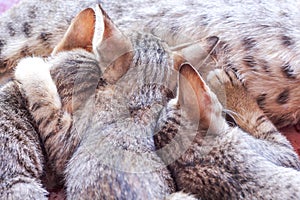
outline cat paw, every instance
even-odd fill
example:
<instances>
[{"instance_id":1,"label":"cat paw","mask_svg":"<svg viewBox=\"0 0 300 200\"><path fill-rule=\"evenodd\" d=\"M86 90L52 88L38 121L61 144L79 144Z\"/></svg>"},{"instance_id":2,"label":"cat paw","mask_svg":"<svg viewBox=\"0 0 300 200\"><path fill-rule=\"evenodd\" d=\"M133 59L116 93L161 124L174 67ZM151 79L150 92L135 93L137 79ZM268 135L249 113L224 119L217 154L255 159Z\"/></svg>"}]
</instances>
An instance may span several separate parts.
<instances>
[{"instance_id":1,"label":"cat paw","mask_svg":"<svg viewBox=\"0 0 300 200\"><path fill-rule=\"evenodd\" d=\"M14 75L15 79L21 83L21 84L29 82L29 81L33 83L38 84L39 81L45 79L46 77L47 79L50 74L50 65L45 62L42 58L38 57L29 57L21 60L16 67Z\"/></svg>"},{"instance_id":2,"label":"cat paw","mask_svg":"<svg viewBox=\"0 0 300 200\"><path fill-rule=\"evenodd\" d=\"M238 80L238 79L234 72L230 70L226 70L226 71L222 69L215 69L208 74L207 79L210 86L214 88L217 88L225 86L228 87L242 87L242 84L240 80Z\"/></svg>"},{"instance_id":3,"label":"cat paw","mask_svg":"<svg viewBox=\"0 0 300 200\"><path fill-rule=\"evenodd\" d=\"M51 77L50 70L51 65L43 60L42 58L35 57L26 58L21 60L17 66L14 74L15 80L19 82L19 86L23 91L29 102L29 104L33 104L37 101L42 99L44 101L50 102L58 107L62 106L61 105L60 98L58 94L56 86Z\"/></svg>"}]
</instances>

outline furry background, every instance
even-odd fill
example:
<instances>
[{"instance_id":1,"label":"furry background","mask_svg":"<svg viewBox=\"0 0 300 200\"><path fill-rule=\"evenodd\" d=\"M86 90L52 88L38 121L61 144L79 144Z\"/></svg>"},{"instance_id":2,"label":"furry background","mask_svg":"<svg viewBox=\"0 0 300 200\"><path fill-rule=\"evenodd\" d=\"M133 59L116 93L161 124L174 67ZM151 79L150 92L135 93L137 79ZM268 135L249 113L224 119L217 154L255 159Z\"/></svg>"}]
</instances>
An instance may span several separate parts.
<instances>
[{"instance_id":1,"label":"furry background","mask_svg":"<svg viewBox=\"0 0 300 200\"><path fill-rule=\"evenodd\" d=\"M299 124L296 126L287 127L281 130L286 136L290 141L294 147L299 156L300 156L300 124ZM0 15L1 17L1 13L5 12L7 10L15 4L19 2L21 0L0 0ZM64 196L62 191L52 191L49 199L54 200L64 199Z\"/></svg>"}]
</instances>

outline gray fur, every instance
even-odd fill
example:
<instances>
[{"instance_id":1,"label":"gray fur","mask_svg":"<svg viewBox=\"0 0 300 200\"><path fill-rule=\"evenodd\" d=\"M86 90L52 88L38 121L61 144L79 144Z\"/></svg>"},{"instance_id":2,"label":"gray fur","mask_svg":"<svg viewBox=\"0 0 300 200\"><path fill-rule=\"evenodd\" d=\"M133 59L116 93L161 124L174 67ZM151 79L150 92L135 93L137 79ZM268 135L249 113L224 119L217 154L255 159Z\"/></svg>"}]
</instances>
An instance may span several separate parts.
<instances>
[{"instance_id":1,"label":"gray fur","mask_svg":"<svg viewBox=\"0 0 300 200\"><path fill-rule=\"evenodd\" d=\"M1 107L0 112L0 191L0 200L7 200L24 199L28 200L33 199L38 200L47 199L47 191L42 186L41 179L43 175L44 165L44 157L39 137L30 114L26 108L26 101L22 97L22 90L20 90L18 83L12 81L0 88Z\"/></svg>"},{"instance_id":2,"label":"gray fur","mask_svg":"<svg viewBox=\"0 0 300 200\"><path fill-rule=\"evenodd\" d=\"M176 45L216 35L222 40L212 54L217 62L217 67L223 67L235 69L240 79L244 81L245 85L254 96L259 97L258 101L264 103L262 107L273 121L279 126L285 125L287 121L298 122L298 110L293 107L298 104L297 75L297 59L299 55L290 48L297 48L297 30L293 27L297 27L297 11L293 9L297 6L297 2L283 2L274 1L262 3L257 1L241 2L200 2L185 1L181 2L171 1L160 2L160 6L157 6L157 2L149 1L143 1L143 5L138 1L124 2L104 1L103 5L120 28L129 32L133 28L137 27L153 33L164 39L171 45ZM21 18L25 19L14 30L11 24L7 24L1 43L1 55L4 71L8 69L18 58L29 54L48 55L66 30L71 18L83 7L95 2L79 2L78 4L68 1L59 2L51 1L51 7L46 3L40 3L42 9L30 10ZM16 21L16 15L23 15L18 9L29 8L29 4L39 7L39 5L25 1L4 15L2 19L4 24L8 21ZM121 84L122 88L128 80L130 87L138 86L146 80L145 88L154 86L148 83L144 71L140 74L128 73L132 76ZM107 86L113 93L100 96L99 102L104 101L121 105L123 100L114 94L114 88L118 86ZM92 136L83 139L85 146L75 152L75 156L80 157L85 148L91 148L89 143L94 144L93 130L96 126L87 130L87 134ZM75 168L80 169L81 162L72 157L67 173L73 184L77 179L72 172ZM44 31L44 24L40 24L41 20L57 34L52 35ZM94 158L82 156L91 161L92 166L97 166L99 157ZM69 195L76 195L78 185L74 184L69 191ZM111 127L117 129L125 124L109 121ZM129 109L136 117L145 116L133 109L130 104ZM103 117L111 120L114 115L110 112L106 112ZM272 86L282 82L288 82L287 86L279 85L279 89ZM48 24L52 15L58 20L53 24ZM121 90L127 97L132 90L126 91L126 87ZM278 8L282 8L294 14L282 13ZM67 15L60 15L61 8L66 11ZM290 19L289 23L282 23L283 18ZM281 159L277 160L271 163L277 166ZM147 100L148 96L144 96L147 105L152 102ZM137 58L144 57L142 50ZM92 122L100 122L100 119L94 118ZM95 171L85 171L87 176ZM156 118L151 113L150 119ZM52 7L55 12L47 10ZM114 109L122 111L118 106ZM103 107L109 111L111 107ZM101 177L98 173L94 178ZM101 166L104 171L110 171ZM228 192L233 195L238 194L233 191L233 193ZM45 14L38 14L42 10ZM266 73L271 71L272 76ZM135 62L140 65L140 60ZM38 20L31 22L33 18ZM126 161L122 167L126 167ZM87 186L92 183L86 182ZM242 132L240 137L244 138ZM151 145L146 147L152 149ZM116 170L111 170L117 174ZM268 93L264 94L267 89Z\"/></svg>"},{"instance_id":3,"label":"gray fur","mask_svg":"<svg viewBox=\"0 0 300 200\"><path fill-rule=\"evenodd\" d=\"M200 94L204 96L208 94L211 100L206 104L199 104L200 109L204 106L205 113L199 120L195 120L191 117L191 113L186 112L185 105L175 100L170 101L166 108L163 110L157 125L157 132L155 136L155 143L158 149L169 146L170 151L166 151L160 155L165 162L171 164L168 167L175 178L176 185L179 189L205 199L300 199L300 183L299 176L300 162L288 141L275 130L268 132L261 126L261 132L256 132L256 138L237 127L230 127L221 114L222 108L215 95L208 89ZM216 72L210 73L209 80L216 87L222 87L222 85L232 85L237 89L235 94L245 93L244 89L234 75L228 79L226 72ZM245 95L240 95L240 101L248 104L248 99L241 99ZM209 127L204 126L210 118L211 119ZM270 121L265 121L265 128L269 126ZM173 159L177 158L175 162L170 163L170 158ZM253 115L256 116L256 110L253 110ZM172 147L171 141L175 142ZM204 117L209 115L209 119Z\"/></svg>"},{"instance_id":4,"label":"gray fur","mask_svg":"<svg viewBox=\"0 0 300 200\"><path fill-rule=\"evenodd\" d=\"M82 0L74 2L72 1L47 1L49 0L35 1L25 0L13 7L7 12L1 15L0 25L5 28L1 29L0 33L3 40L3 45L1 45L0 57L1 61L0 68L1 74L12 67L16 66L18 60L23 57L30 55L35 55L46 56L51 54L52 50L62 37L69 25L73 17L84 8L95 5L98 1L90 0Z\"/></svg>"},{"instance_id":5,"label":"gray fur","mask_svg":"<svg viewBox=\"0 0 300 200\"><path fill-rule=\"evenodd\" d=\"M21 61L16 70L16 79L21 82L23 88L26 92L25 96L29 103L29 108L38 126L49 160L53 163L55 171L59 176L65 175L67 195L67 199L80 199L84 198L91 199L113 198L126 199L162 199L174 191L174 185L169 173L165 166L156 154L152 137L153 130L160 110L172 95L172 91L167 87L176 88L172 77L173 71L172 53L168 50L167 45L157 38L148 34L135 33L130 36L133 47L133 58L128 71L116 84L112 85L102 79L99 66L94 55L83 50L77 50L61 53L40 64L33 57L32 65L36 65L36 70L27 70L28 66L24 65L25 61ZM56 89L47 89L48 86L55 83ZM50 77L49 68L54 82L48 81ZM68 123L64 123L64 116ZM41 65L46 65L43 70ZM52 66L47 68L47 64ZM40 87L35 87L36 83ZM66 163L70 159L66 167Z\"/></svg>"},{"instance_id":6,"label":"gray fur","mask_svg":"<svg viewBox=\"0 0 300 200\"><path fill-rule=\"evenodd\" d=\"M276 125L282 127L290 123L295 124L299 121L300 111L296 109L300 95L298 88L298 62L300 54L297 50L299 48L298 19L300 14L297 9L300 4L296 1L280 1L276 0L266 1L251 0L246 2L238 0L230 1L219 0L214 2L208 1L203 2L190 0L178 1L154 1L150 0L114 1L104 0L99 2L109 14L114 22L123 30L135 29L150 32L167 41L169 45L174 46L184 43L204 39L211 36L216 36L220 38L221 44L215 53L217 67L231 68L236 70L251 94L261 100L260 96L264 95L265 99L261 107ZM12 67L19 58L29 54L42 55L48 55L63 35L71 20L81 9L95 4L95 0L77 1L60 1L56 0L46 1L24 1L2 16L0 22L2 28L0 33L1 49L0 55L2 72L6 71ZM284 91L289 91L289 95L282 100L281 96ZM200 71L207 70L200 67L197 63L193 63Z\"/></svg>"},{"instance_id":7,"label":"gray fur","mask_svg":"<svg viewBox=\"0 0 300 200\"><path fill-rule=\"evenodd\" d=\"M32 115L35 123L38 128L42 143L44 145L49 167L53 169L53 172L56 176L56 182L63 184L64 178L64 171L67 163L74 151L80 141L81 135L83 131L78 131L73 125L73 112L79 112L81 107L90 96L94 93L101 75L99 67L94 55L83 50L74 50L76 51L64 52L56 56L45 61L40 58L28 58L23 60L19 63L15 72L15 79L19 81L21 87L24 91L23 97L28 100L28 109Z\"/></svg>"},{"instance_id":8,"label":"gray fur","mask_svg":"<svg viewBox=\"0 0 300 200\"><path fill-rule=\"evenodd\" d=\"M87 199L112 198L162 199L175 191L173 181L166 167L155 153L152 135L159 112L171 97L176 84L175 76L175 69L182 59L178 54L170 51L166 43L151 34L133 33L128 35L129 43L125 42L127 37L121 33L110 23L107 15L99 10L95 13L96 19L95 32L92 46L96 51L95 55L79 49L58 53L65 46L62 42L53 57L44 62L41 58L24 59L20 62L15 73L15 77L20 83L25 92L25 96L29 103L29 109L39 129L49 160L58 176L62 178L65 173L67 199L73 199L89 198ZM113 52L110 48L115 48L109 42L119 43L130 46L129 53L120 56L119 50ZM105 31L107 29L111 31L113 36L106 40L96 30ZM118 74L120 70L127 67L129 69L123 72L122 77ZM101 29L101 20L105 21L106 25L104 29ZM129 56L130 62L119 63L118 58L125 62ZM100 68L106 71L102 76ZM98 37L105 41L99 42ZM76 19L80 22L80 17Z\"/></svg>"},{"instance_id":9,"label":"gray fur","mask_svg":"<svg viewBox=\"0 0 300 200\"><path fill-rule=\"evenodd\" d=\"M85 197L96 199L108 198L127 199L162 199L174 191L174 185L169 173L166 169L164 165L154 152L155 148L152 138L153 129L160 110L167 101L172 92L163 85L169 85L171 72L173 66L169 61L170 56L166 50L165 44L156 38L150 35L138 34L131 35L134 53L133 61L127 73L114 85L108 85L104 87L100 87L96 96L95 102L89 102L96 107L86 110L93 116L88 129L80 144L69 163L66 171L67 177L67 190L68 198L72 199L76 199L80 197Z\"/></svg>"}]
</instances>

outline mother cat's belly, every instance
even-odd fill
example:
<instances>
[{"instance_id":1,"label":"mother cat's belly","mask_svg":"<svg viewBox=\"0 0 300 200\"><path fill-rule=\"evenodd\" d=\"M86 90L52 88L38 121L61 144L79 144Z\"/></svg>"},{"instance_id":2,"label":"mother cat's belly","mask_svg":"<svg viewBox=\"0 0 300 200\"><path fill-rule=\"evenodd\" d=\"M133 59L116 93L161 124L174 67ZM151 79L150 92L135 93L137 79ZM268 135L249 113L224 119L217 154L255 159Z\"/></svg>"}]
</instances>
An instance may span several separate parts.
<instances>
[{"instance_id":1,"label":"mother cat's belly","mask_svg":"<svg viewBox=\"0 0 300 200\"><path fill-rule=\"evenodd\" d=\"M300 120L300 90L299 86L300 82L300 52L291 44L286 44L282 41L274 39L274 41L270 41L260 35L251 37L251 46L249 41L245 41L241 40L233 41L233 39L222 39L220 36L220 41L211 53L211 62L205 66L198 66L199 73L215 68L223 68L233 70L244 84L247 90L255 99L259 106L277 127L284 127L284 126L297 124ZM228 93L226 98L231 97Z\"/></svg>"},{"instance_id":2,"label":"mother cat's belly","mask_svg":"<svg viewBox=\"0 0 300 200\"><path fill-rule=\"evenodd\" d=\"M285 80L278 77L268 77L268 75L258 75L252 74L245 77L246 82L246 86L248 90L256 100L260 108L263 109L266 114L277 127L281 127L293 124L298 124L300 117L300 95L299 80Z\"/></svg>"}]
</instances>

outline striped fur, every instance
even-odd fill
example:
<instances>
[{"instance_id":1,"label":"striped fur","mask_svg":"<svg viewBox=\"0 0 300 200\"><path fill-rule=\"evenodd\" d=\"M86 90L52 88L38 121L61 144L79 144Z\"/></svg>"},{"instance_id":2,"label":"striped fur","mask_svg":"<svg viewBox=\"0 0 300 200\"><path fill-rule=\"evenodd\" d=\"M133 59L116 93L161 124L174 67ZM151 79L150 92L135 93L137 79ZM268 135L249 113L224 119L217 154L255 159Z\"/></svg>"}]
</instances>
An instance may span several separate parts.
<instances>
[{"instance_id":1,"label":"striped fur","mask_svg":"<svg viewBox=\"0 0 300 200\"><path fill-rule=\"evenodd\" d=\"M53 169L57 176L56 181L63 181L64 175L64 170L67 162L77 146L80 140L81 132L74 128L72 130L73 113L78 111L85 101L94 91L97 86L100 74L99 67L92 54L82 50L78 50L60 54L54 58L47 61L47 62L40 58L28 58L23 60L19 63L15 72L15 79L19 81L23 90L28 103L28 108L33 117L35 122L38 127L42 141L47 154L48 163Z\"/></svg>"},{"instance_id":2,"label":"striped fur","mask_svg":"<svg viewBox=\"0 0 300 200\"><path fill-rule=\"evenodd\" d=\"M297 169L300 169L298 157L290 143L278 130L258 106L254 98L250 94L246 92L240 81L239 82L237 78L233 71L229 70L230 71L219 70L217 69L208 76L210 88L217 93L221 89L225 90L226 94L231 96L227 97L226 105L223 105L230 111L229 113L234 119L237 125L246 132L258 139L266 140L274 144L267 148L272 149L272 153L262 151L261 153L271 157L276 164ZM223 85L225 87L219 87ZM247 111L251 109L251 112Z\"/></svg>"},{"instance_id":3,"label":"striped fur","mask_svg":"<svg viewBox=\"0 0 300 200\"><path fill-rule=\"evenodd\" d=\"M267 1L251 0L246 2L239 0L222 1L224 0L202 2L189 0L179 1L157 1L147 0L119 1L102 0L101 3L121 30L141 30L152 33L165 40L173 47L188 42L193 42L197 40L204 41L207 37L216 36L220 38L220 46L213 52L217 65L211 67L224 68L230 68L236 71L248 90L257 100L260 106L271 120L278 128L291 124L296 124L299 120L300 113L297 107L300 96L298 88L299 60L299 45L298 22L299 14L298 10L299 2L291 0L280 1L276 0ZM64 34L71 20L79 10L100 2L95 0L83 0L75 3L70 0L62 2L55 0L44 0L37 3L35 1L23 0L20 4L1 16L0 49L1 71L5 72L12 68L19 58L29 55L48 55ZM196 66L202 72L208 70L200 64ZM199 53L195 52L189 57L197 57ZM2 78L6 79L9 74L4 74Z\"/></svg>"},{"instance_id":4,"label":"striped fur","mask_svg":"<svg viewBox=\"0 0 300 200\"><path fill-rule=\"evenodd\" d=\"M172 96L176 85L175 75L179 65L178 54L171 51L165 43L153 35L135 32L126 36L130 42L131 53L124 56L130 56L130 62L127 70L120 77L118 67L127 67L128 62L121 62L117 59L110 63L102 59L107 55L103 49L95 47L98 52L94 55L84 50L78 49L57 53L46 61L39 58L29 58L20 62L15 73L15 77L21 84L29 104L29 108L38 126L49 160L53 165L56 173L61 177L65 174L67 199L109 199L113 198L124 199L163 199L176 190L169 172L164 164L156 154L152 135L159 112ZM95 15L104 14L104 21L109 19L102 9ZM116 30L113 24L110 24L108 30ZM61 43L59 48L63 49L65 44ZM34 66L30 68L26 63L30 63ZM105 70L102 75L100 68ZM121 55L121 61L125 60Z\"/></svg>"},{"instance_id":5,"label":"striped fur","mask_svg":"<svg viewBox=\"0 0 300 200\"><path fill-rule=\"evenodd\" d=\"M67 193L68 199L76 199L84 197L88 199L110 199L114 198L121 199L162 199L174 191L173 181L164 165L154 152L154 144L151 137L159 111L172 95L172 88L176 86L169 84L171 81L173 63L169 61L172 59L172 54L166 50L167 46L157 38L147 34L135 33L130 36L133 48L133 58L128 71L113 85L109 84L101 87L97 90L95 101L91 103L93 107L83 112L88 113L91 118L84 137L69 163L66 171L67 179Z\"/></svg>"},{"instance_id":6,"label":"striped fur","mask_svg":"<svg viewBox=\"0 0 300 200\"><path fill-rule=\"evenodd\" d=\"M40 139L30 114L26 108L26 100L21 97L23 92L19 87L19 83L11 81L0 88L1 107L0 112L0 191L0 200L15 199L27 199L25 200L34 199L47 199L47 191L42 186L41 180L43 175L44 165L44 156L41 144L40 143Z\"/></svg>"},{"instance_id":7,"label":"striped fur","mask_svg":"<svg viewBox=\"0 0 300 200\"><path fill-rule=\"evenodd\" d=\"M192 108L199 110L200 116L196 121L186 109L192 105L187 102L190 100L180 101L179 96L190 95L184 90L180 90L176 99L171 100L162 112L157 125L157 132L154 137L155 145L161 151L160 156L168 166L179 190L183 190L203 199L299 199L300 195L299 185L300 186L299 176L300 162L290 145L284 137L280 135L273 125L265 118L259 117L259 120L265 120L254 132L248 133L237 127L230 127L226 122L222 114L222 107L214 95L208 88L198 85L195 90L200 90L201 97L197 96L190 101L194 102ZM209 80L214 87L221 87L236 88L230 90L233 96L237 95L239 98L239 104L230 104L228 105L242 117L250 120L255 119L262 114L258 107L252 112L241 112L240 104L248 104L250 99L255 105L255 101L249 97L235 76L231 74L230 79L224 71L214 71L209 76ZM189 83L193 85L194 80L185 75ZM203 102L201 98L207 96L210 98ZM179 89L184 84L179 82ZM194 68L194 74L197 74Z\"/></svg>"},{"instance_id":8,"label":"striped fur","mask_svg":"<svg viewBox=\"0 0 300 200\"><path fill-rule=\"evenodd\" d=\"M261 3L255 1L251 2L247 2L246 7L242 9L239 2L235 5L223 2L214 3L208 2L171 2L169 1L161 2L160 6L146 1L143 2L145 6L140 6L139 1L130 2L130 6L135 5L139 7L131 12L127 12L129 2L113 2L109 1L104 3L105 8L109 10L116 22L123 29L131 29L137 20L140 24L139 28L143 27L147 30L167 40L169 44L176 45L183 42L188 42L192 40L201 39L214 35L219 36L221 40L220 44L213 54L217 62L218 67L226 67L236 70L239 76L244 82L249 91L256 97L259 104L267 113L270 118L279 126L283 126L288 122L296 123L298 120L298 111L294 109L294 105L297 105L297 71L296 67L297 61L297 52L293 53L290 49L297 45L297 35L288 36L277 30L282 27L284 32L289 29L296 33L298 31L293 28L298 26L281 23L281 15L291 19L295 16L286 13L282 13L276 9L275 13L269 7L275 8L280 3L276 1ZM34 50L35 45L40 45L41 40L36 40L37 34L41 34L42 42L49 42L52 46L42 47L50 53L53 43L57 43L67 26L68 22L61 20L63 24L58 19L58 23L52 26L59 27L56 35L47 37L47 33L39 31L42 25L31 25L27 22L23 23L21 28L16 28L16 32L22 30L22 34L16 34L16 37L20 35L25 35L19 40L24 42L13 43L18 40L12 40L1 42L1 47L14 46L18 58L23 55L19 54L23 50L29 54L33 52L39 53L39 48ZM60 7L68 7L67 11L74 15L73 11L78 4L74 4L64 0L65 5L59 4ZM15 60L14 52L9 52L6 54L1 52L3 59L3 64L8 63L7 59ZM293 9L295 2L283 2L282 4L289 11L297 16L297 12ZM17 7L3 18L4 22L12 19L13 13L19 8ZM189 13L181 9L183 4L188 7L192 5L194 9L189 9ZM142 81L133 75L132 83ZM284 88L281 79L290 84ZM155 7L156 12L149 12L149 7ZM266 88L270 85L273 87L265 94ZM280 90L273 86L280 83ZM39 42L31 44L30 39ZM273 76L264 74L271 71ZM257 116L258 122L264 117ZM253 10L258 10L260 11L253 15ZM273 42L280 48L274 48ZM177 19L172 24L170 19ZM79 7L86 4L82 1ZM48 21L51 11L49 15L45 15ZM242 18L245 23L239 23ZM254 31L239 31L241 30L256 30ZM26 6L26 2L19 7ZM63 18L72 19L62 15ZM190 20L192 15L195 20ZM279 21L272 22L277 18ZM295 21L291 20L291 23L296 23ZM137 116L144 116L137 114L133 112ZM22 19L29 19L26 16ZM165 28L166 32L160 29ZM281 52L276 50L281 48ZM3 34L7 36L7 32ZM249 10L250 14L246 13ZM164 18L161 16L168 16ZM250 7L254 9L248 9Z\"/></svg>"}]
</instances>

